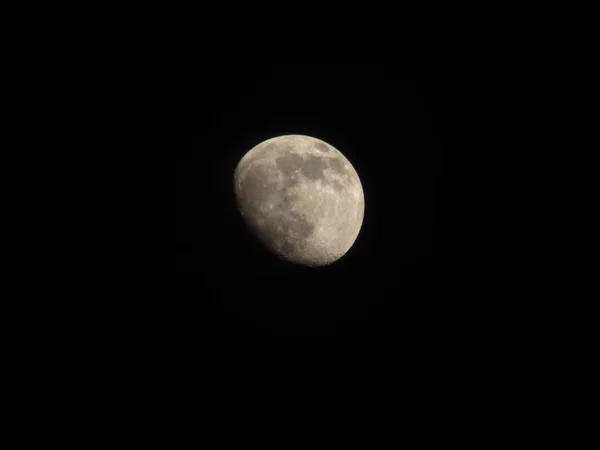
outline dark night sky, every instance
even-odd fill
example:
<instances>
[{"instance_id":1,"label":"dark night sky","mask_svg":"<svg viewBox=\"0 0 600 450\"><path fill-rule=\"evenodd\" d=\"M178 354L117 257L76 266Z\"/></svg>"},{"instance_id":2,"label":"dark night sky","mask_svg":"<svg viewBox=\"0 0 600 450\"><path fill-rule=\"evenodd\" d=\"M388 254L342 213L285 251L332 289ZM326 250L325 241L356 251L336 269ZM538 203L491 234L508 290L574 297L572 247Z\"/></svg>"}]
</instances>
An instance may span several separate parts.
<instances>
[{"instance_id":1,"label":"dark night sky","mask_svg":"<svg viewBox=\"0 0 600 450\"><path fill-rule=\"evenodd\" d=\"M449 174L444 170L449 137L459 118L453 116L452 107L456 112L456 95L447 84L434 79L422 80L406 79L400 69L389 65L240 64L202 75L202 83L194 83L191 74L182 80L179 119L181 146L177 151L177 198L176 259L179 301L187 312L200 320L205 330L226 338L261 336L331 336L354 339L370 336L435 338L448 331L447 315L461 316L459 310L449 310L443 286L452 273L450 253L457 246L451 239ZM231 177L238 161L249 149L266 139L283 134L302 134L317 137L335 146L352 162L362 180L365 196L365 218L359 237L346 256L330 267L310 269L284 263L264 250L245 229L235 208Z\"/></svg>"}]
</instances>

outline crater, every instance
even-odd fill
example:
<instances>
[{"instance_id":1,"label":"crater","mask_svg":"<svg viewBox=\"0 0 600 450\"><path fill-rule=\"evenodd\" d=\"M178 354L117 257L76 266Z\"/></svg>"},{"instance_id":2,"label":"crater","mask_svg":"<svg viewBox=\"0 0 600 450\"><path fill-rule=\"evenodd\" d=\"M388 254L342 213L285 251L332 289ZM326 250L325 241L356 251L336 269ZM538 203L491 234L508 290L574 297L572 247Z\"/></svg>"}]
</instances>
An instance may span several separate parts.
<instances>
[{"instance_id":1,"label":"crater","mask_svg":"<svg viewBox=\"0 0 600 450\"><path fill-rule=\"evenodd\" d=\"M347 173L344 164L340 158L330 158L329 161L329 167L334 171L339 174L347 175Z\"/></svg>"},{"instance_id":2,"label":"crater","mask_svg":"<svg viewBox=\"0 0 600 450\"><path fill-rule=\"evenodd\" d=\"M294 153L290 153L279 157L276 160L276 166L283 174L288 175L300 169L303 165L304 159L298 155Z\"/></svg>"},{"instance_id":3,"label":"crater","mask_svg":"<svg viewBox=\"0 0 600 450\"><path fill-rule=\"evenodd\" d=\"M282 244L281 251L284 255L288 255L292 254L296 251L297 247L292 241L287 240Z\"/></svg>"},{"instance_id":4,"label":"crater","mask_svg":"<svg viewBox=\"0 0 600 450\"><path fill-rule=\"evenodd\" d=\"M313 224L309 222L300 214L292 211L290 214L281 218L281 231L284 238L291 237L302 240L311 236L315 228Z\"/></svg>"},{"instance_id":5,"label":"crater","mask_svg":"<svg viewBox=\"0 0 600 450\"><path fill-rule=\"evenodd\" d=\"M315 226L309 222L301 215L292 211L291 213L279 216L270 220L262 227L257 227L259 236L268 247L274 250L280 249L284 255L292 255L302 248L306 245L306 241L314 232Z\"/></svg>"},{"instance_id":6,"label":"crater","mask_svg":"<svg viewBox=\"0 0 600 450\"><path fill-rule=\"evenodd\" d=\"M264 167L258 166L259 167L252 168L240 184L240 191L242 198L251 201L262 201L277 191L277 181L271 177L270 171Z\"/></svg>"},{"instance_id":7,"label":"crater","mask_svg":"<svg viewBox=\"0 0 600 450\"><path fill-rule=\"evenodd\" d=\"M289 176L284 178L282 186L282 190L286 191L294 187L299 184L299 178L297 174L293 173L293 174Z\"/></svg>"},{"instance_id":8,"label":"crater","mask_svg":"<svg viewBox=\"0 0 600 450\"><path fill-rule=\"evenodd\" d=\"M307 157L301 170L303 175L307 178L314 181L319 179L323 180L325 179L323 171L328 167L327 162L322 158L313 155Z\"/></svg>"},{"instance_id":9,"label":"crater","mask_svg":"<svg viewBox=\"0 0 600 450\"><path fill-rule=\"evenodd\" d=\"M314 148L322 152L329 152L330 150L328 145L324 143L319 141L314 144Z\"/></svg>"},{"instance_id":10,"label":"crater","mask_svg":"<svg viewBox=\"0 0 600 450\"><path fill-rule=\"evenodd\" d=\"M283 194L280 203L281 207L285 208L286 209L291 209L291 206L300 199L300 196L296 194L290 193L287 191L283 191Z\"/></svg>"},{"instance_id":11,"label":"crater","mask_svg":"<svg viewBox=\"0 0 600 450\"><path fill-rule=\"evenodd\" d=\"M340 192L345 189L344 188L344 187L339 181L335 180L332 183L333 187L336 191Z\"/></svg>"}]
</instances>

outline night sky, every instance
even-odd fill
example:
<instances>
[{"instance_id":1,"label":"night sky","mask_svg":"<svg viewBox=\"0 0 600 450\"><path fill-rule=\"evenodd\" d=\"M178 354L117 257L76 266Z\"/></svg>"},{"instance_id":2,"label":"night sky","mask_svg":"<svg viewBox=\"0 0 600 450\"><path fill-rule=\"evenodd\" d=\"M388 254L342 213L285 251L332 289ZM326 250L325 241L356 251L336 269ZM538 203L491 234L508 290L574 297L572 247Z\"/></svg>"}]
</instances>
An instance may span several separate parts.
<instances>
[{"instance_id":1,"label":"night sky","mask_svg":"<svg viewBox=\"0 0 600 450\"><path fill-rule=\"evenodd\" d=\"M175 151L177 163L176 300L184 317L182 327L198 327L216 339L237 339L286 336L327 336L356 341L380 336L389 339L435 339L451 331L447 316L460 317L460 311L450 308L445 287L460 259L451 232L458 226L451 221L451 176L445 169L451 133L457 122L457 94L448 83L435 78L411 79L394 65L322 64L264 64L232 64L213 71L185 75L177 89L179 147ZM353 247L342 259L330 266L314 269L285 263L264 249L245 227L235 205L232 174L239 160L249 149L269 138L287 134L304 134L329 142L346 156L358 172L365 194L365 215L362 229ZM194 83L195 75L203 82Z\"/></svg>"}]
</instances>

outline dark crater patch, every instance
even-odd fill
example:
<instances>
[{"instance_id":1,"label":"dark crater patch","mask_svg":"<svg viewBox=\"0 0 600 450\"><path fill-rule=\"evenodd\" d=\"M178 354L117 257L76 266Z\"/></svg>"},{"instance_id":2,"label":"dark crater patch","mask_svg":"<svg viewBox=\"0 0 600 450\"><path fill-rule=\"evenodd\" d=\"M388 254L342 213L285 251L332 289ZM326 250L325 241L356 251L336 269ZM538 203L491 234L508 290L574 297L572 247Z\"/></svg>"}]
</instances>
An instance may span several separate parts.
<instances>
[{"instance_id":1,"label":"dark crater patch","mask_svg":"<svg viewBox=\"0 0 600 450\"><path fill-rule=\"evenodd\" d=\"M314 147L318 150L322 152L328 152L330 151L329 146L322 142L316 142L314 145Z\"/></svg>"},{"instance_id":2,"label":"dark crater patch","mask_svg":"<svg viewBox=\"0 0 600 450\"><path fill-rule=\"evenodd\" d=\"M322 158L321 158L312 155L308 156L303 165L301 170L303 175L307 178L314 181L314 180L325 179L323 171L328 167L327 162Z\"/></svg>"},{"instance_id":3,"label":"dark crater patch","mask_svg":"<svg viewBox=\"0 0 600 450\"><path fill-rule=\"evenodd\" d=\"M296 154L292 153L281 156L276 159L276 165L279 170L285 175L289 175L302 167L304 162L303 158Z\"/></svg>"},{"instance_id":4,"label":"dark crater patch","mask_svg":"<svg viewBox=\"0 0 600 450\"><path fill-rule=\"evenodd\" d=\"M267 223L263 229L259 231L260 236L265 245L274 250L280 249L284 254L294 254L306 246L306 239L312 235L314 231L314 225L308 222L304 217L297 213L291 213L291 214L275 218Z\"/></svg>"},{"instance_id":5,"label":"dark crater patch","mask_svg":"<svg viewBox=\"0 0 600 450\"><path fill-rule=\"evenodd\" d=\"M270 178L269 171L262 167L252 168L240 184L237 195L238 199L238 204L244 213L252 215L260 214L261 209L269 199L277 195L277 191L278 185L276 181Z\"/></svg>"},{"instance_id":6,"label":"dark crater patch","mask_svg":"<svg viewBox=\"0 0 600 450\"><path fill-rule=\"evenodd\" d=\"M288 231L296 237L302 240L309 237L313 234L315 228L314 224L309 222L301 215L297 213L292 212L289 219L283 220L284 224L289 227Z\"/></svg>"},{"instance_id":7,"label":"dark crater patch","mask_svg":"<svg viewBox=\"0 0 600 450\"><path fill-rule=\"evenodd\" d=\"M282 188L284 195L293 187L300 183L299 182L298 176L292 174L284 178L282 185Z\"/></svg>"},{"instance_id":8,"label":"dark crater patch","mask_svg":"<svg viewBox=\"0 0 600 450\"><path fill-rule=\"evenodd\" d=\"M291 208L296 201L300 198L298 194L293 194L285 190L284 189L280 203L281 207L287 210L291 209Z\"/></svg>"},{"instance_id":9,"label":"dark crater patch","mask_svg":"<svg viewBox=\"0 0 600 450\"><path fill-rule=\"evenodd\" d=\"M281 249L282 253L286 254L287 255L292 254L297 250L297 246L294 242L287 240L282 245Z\"/></svg>"},{"instance_id":10,"label":"dark crater patch","mask_svg":"<svg viewBox=\"0 0 600 450\"><path fill-rule=\"evenodd\" d=\"M273 179L269 170L263 167L260 166L252 168L240 184L241 195L244 199L254 201L260 201L264 200L276 192L277 188L277 181Z\"/></svg>"},{"instance_id":11,"label":"dark crater patch","mask_svg":"<svg viewBox=\"0 0 600 450\"><path fill-rule=\"evenodd\" d=\"M339 181L335 180L332 183L333 187L336 191L340 192L345 189L344 188L344 187Z\"/></svg>"},{"instance_id":12,"label":"dark crater patch","mask_svg":"<svg viewBox=\"0 0 600 450\"><path fill-rule=\"evenodd\" d=\"M343 161L339 158L330 158L329 161L329 166L331 169L339 174L344 175L348 175L345 168Z\"/></svg>"}]
</instances>

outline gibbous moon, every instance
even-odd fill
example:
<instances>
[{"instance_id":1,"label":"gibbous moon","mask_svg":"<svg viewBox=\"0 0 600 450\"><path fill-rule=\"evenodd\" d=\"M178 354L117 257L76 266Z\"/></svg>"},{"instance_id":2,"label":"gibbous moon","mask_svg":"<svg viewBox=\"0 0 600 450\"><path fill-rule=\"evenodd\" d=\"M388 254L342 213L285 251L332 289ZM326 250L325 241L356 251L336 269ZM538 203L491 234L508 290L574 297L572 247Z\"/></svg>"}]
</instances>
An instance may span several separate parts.
<instances>
[{"instance_id":1,"label":"gibbous moon","mask_svg":"<svg viewBox=\"0 0 600 450\"><path fill-rule=\"evenodd\" d=\"M324 141L304 135L284 135L267 140L257 145L245 154L238 164L234 174L234 188L237 205L245 223L255 236L271 251L284 260L308 266L322 266L330 264L342 257L354 244L362 225L364 214L364 196L362 186L356 170L342 153Z\"/></svg>"}]
</instances>

